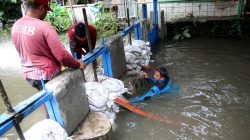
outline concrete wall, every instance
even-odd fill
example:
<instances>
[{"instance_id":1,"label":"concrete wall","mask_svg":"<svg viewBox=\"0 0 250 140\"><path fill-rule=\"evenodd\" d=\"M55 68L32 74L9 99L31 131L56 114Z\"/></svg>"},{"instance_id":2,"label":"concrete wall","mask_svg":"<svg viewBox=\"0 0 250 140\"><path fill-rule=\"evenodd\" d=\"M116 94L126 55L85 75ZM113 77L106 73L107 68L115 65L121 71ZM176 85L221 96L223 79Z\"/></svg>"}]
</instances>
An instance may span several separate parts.
<instances>
[{"instance_id":1,"label":"concrete wall","mask_svg":"<svg viewBox=\"0 0 250 140\"><path fill-rule=\"evenodd\" d=\"M238 5L238 1L226 1L196 2L197 1L191 2L193 1L187 2L180 2L182 1L177 2L173 2L163 3L158 0L158 11L163 11L164 11L165 15L164 14L165 21L171 21L176 20L180 18L191 17L191 16L199 18L202 17L213 17L213 18L225 16L235 16L237 15ZM149 19L150 12L153 11L153 0L139 0L139 3L132 3L130 7L130 13L131 17L137 17L135 16L141 17L142 13L141 14L142 9L141 8L142 3L147 3L148 14L147 14ZM118 2L118 3L113 2L112 4L114 5L118 5L118 17L125 17L124 6L122 2ZM157 19L160 19L160 12L159 13L159 18Z\"/></svg>"},{"instance_id":2,"label":"concrete wall","mask_svg":"<svg viewBox=\"0 0 250 140\"><path fill-rule=\"evenodd\" d=\"M82 121L84 121L89 111L88 99L85 93L85 90L83 78L83 74L81 70L65 69L62 73L57 76L46 84L46 88L49 89L53 90L53 93L56 97L57 102L59 106L60 111L64 124L66 130L69 135L73 132Z\"/></svg>"},{"instance_id":3,"label":"concrete wall","mask_svg":"<svg viewBox=\"0 0 250 140\"><path fill-rule=\"evenodd\" d=\"M238 1L224 1L220 2L201 2L173 3L160 3L159 5L159 9L160 11L163 10L165 14L165 21L169 21L176 20L180 18L185 18L198 17L196 18L205 17L214 17L212 18L220 17L231 16L235 16L237 15Z\"/></svg>"}]
</instances>

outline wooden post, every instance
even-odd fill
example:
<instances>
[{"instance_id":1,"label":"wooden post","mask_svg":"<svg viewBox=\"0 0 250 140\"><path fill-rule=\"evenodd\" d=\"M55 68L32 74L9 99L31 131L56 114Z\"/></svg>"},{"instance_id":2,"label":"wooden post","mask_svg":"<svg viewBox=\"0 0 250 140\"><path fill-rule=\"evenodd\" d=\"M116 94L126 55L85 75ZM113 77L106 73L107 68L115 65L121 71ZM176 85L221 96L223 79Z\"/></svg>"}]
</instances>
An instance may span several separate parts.
<instances>
[{"instance_id":1,"label":"wooden post","mask_svg":"<svg viewBox=\"0 0 250 140\"><path fill-rule=\"evenodd\" d=\"M147 6L144 2L144 4L142 4L142 19L143 17L144 21L142 21L142 38L146 43L148 40L148 34L147 36L148 32L148 27L147 12Z\"/></svg>"},{"instance_id":2,"label":"wooden post","mask_svg":"<svg viewBox=\"0 0 250 140\"><path fill-rule=\"evenodd\" d=\"M8 114L9 113L15 113L15 110L14 110L8 97L3 85L1 81L1 78L0 81L0 94L5 106L7 107ZM21 140L25 140L23 133L19 124L21 122L22 118L21 116L17 114L18 115L14 115L16 116L14 124L16 130Z\"/></svg>"},{"instance_id":3,"label":"wooden post","mask_svg":"<svg viewBox=\"0 0 250 140\"><path fill-rule=\"evenodd\" d=\"M160 27L159 34L160 39L164 39L166 37L167 31L167 30L164 17L164 11L163 9L160 13L160 22L159 29Z\"/></svg>"},{"instance_id":4,"label":"wooden post","mask_svg":"<svg viewBox=\"0 0 250 140\"><path fill-rule=\"evenodd\" d=\"M2 99L4 104L7 108L8 113L14 113L15 112L11 104L6 92L1 81L1 78L0 81L0 91L1 97Z\"/></svg>"},{"instance_id":5,"label":"wooden post","mask_svg":"<svg viewBox=\"0 0 250 140\"><path fill-rule=\"evenodd\" d=\"M82 10L84 19L86 34L87 38L88 46L90 52L93 53L93 49L92 45L91 38L88 27L88 22L87 17L86 10L84 7ZM95 61L93 61L93 69L94 73L95 81L98 82L97 73L96 72L96 68L97 62Z\"/></svg>"},{"instance_id":6,"label":"wooden post","mask_svg":"<svg viewBox=\"0 0 250 140\"><path fill-rule=\"evenodd\" d=\"M153 25L153 11L150 11L149 21L150 27L150 31L152 29Z\"/></svg>"},{"instance_id":7,"label":"wooden post","mask_svg":"<svg viewBox=\"0 0 250 140\"><path fill-rule=\"evenodd\" d=\"M130 27L130 22L129 9L127 7L127 15L128 27ZM130 45L132 45L131 34L131 32L129 32L129 41Z\"/></svg>"}]
</instances>

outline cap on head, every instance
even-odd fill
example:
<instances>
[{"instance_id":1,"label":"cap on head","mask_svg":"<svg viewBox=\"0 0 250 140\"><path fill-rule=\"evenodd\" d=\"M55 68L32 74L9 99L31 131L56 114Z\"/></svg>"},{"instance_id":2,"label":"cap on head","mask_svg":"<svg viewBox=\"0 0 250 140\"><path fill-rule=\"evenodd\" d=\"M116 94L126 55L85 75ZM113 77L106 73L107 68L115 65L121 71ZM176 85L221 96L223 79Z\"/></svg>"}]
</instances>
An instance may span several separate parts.
<instances>
[{"instance_id":1,"label":"cap on head","mask_svg":"<svg viewBox=\"0 0 250 140\"><path fill-rule=\"evenodd\" d=\"M51 0L29 0L32 1L34 3L42 5L46 7L47 9L48 7L48 11L53 11L49 6L49 1Z\"/></svg>"},{"instance_id":2,"label":"cap on head","mask_svg":"<svg viewBox=\"0 0 250 140\"><path fill-rule=\"evenodd\" d=\"M74 31L76 36L79 37L85 37L86 36L85 25L82 23L80 23L76 25Z\"/></svg>"},{"instance_id":3,"label":"cap on head","mask_svg":"<svg viewBox=\"0 0 250 140\"><path fill-rule=\"evenodd\" d=\"M162 77L166 78L167 76L168 78L168 73L166 68L164 67L160 67L155 70L158 71Z\"/></svg>"}]
</instances>

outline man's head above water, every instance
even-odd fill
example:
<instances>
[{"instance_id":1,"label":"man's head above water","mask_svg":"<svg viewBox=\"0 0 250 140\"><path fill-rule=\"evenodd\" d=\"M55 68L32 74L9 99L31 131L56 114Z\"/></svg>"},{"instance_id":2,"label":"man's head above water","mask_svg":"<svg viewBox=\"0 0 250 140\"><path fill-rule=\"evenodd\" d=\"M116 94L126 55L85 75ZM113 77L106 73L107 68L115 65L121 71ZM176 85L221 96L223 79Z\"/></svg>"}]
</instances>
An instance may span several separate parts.
<instances>
[{"instance_id":1,"label":"man's head above water","mask_svg":"<svg viewBox=\"0 0 250 140\"><path fill-rule=\"evenodd\" d=\"M157 68L154 74L154 79L158 81L163 80L168 77L168 73L166 68L164 67L161 67Z\"/></svg>"},{"instance_id":2,"label":"man's head above water","mask_svg":"<svg viewBox=\"0 0 250 140\"><path fill-rule=\"evenodd\" d=\"M52 11L52 10L49 6L49 1L51 0L27 0L27 5L28 11L27 15L31 17L41 19L39 20L44 20L46 16L48 11Z\"/></svg>"}]
</instances>

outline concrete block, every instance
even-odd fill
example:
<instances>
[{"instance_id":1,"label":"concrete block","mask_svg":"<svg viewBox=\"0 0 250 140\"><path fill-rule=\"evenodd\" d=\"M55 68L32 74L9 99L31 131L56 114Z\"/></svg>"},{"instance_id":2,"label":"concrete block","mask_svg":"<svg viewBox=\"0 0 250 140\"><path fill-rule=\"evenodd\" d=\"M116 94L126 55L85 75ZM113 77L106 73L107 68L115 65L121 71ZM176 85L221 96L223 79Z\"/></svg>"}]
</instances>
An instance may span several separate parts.
<instances>
[{"instance_id":1,"label":"concrete block","mask_svg":"<svg viewBox=\"0 0 250 140\"><path fill-rule=\"evenodd\" d=\"M120 35L114 35L107 39L107 41L105 43L109 49L110 50L110 54L112 67L112 77L115 78L119 78L125 75L127 70L126 65L126 61L125 57L124 46L122 38Z\"/></svg>"},{"instance_id":2,"label":"concrete block","mask_svg":"<svg viewBox=\"0 0 250 140\"><path fill-rule=\"evenodd\" d=\"M83 77L83 73L80 69L76 70L72 69L66 69L46 84L46 88L52 90L53 90L53 94L55 95L57 102L59 106L60 113L66 130L69 135L76 129L78 125L84 121L86 116L89 112L89 108L88 101L85 90Z\"/></svg>"}]
</instances>

